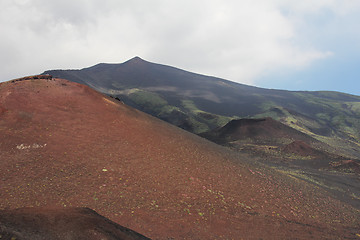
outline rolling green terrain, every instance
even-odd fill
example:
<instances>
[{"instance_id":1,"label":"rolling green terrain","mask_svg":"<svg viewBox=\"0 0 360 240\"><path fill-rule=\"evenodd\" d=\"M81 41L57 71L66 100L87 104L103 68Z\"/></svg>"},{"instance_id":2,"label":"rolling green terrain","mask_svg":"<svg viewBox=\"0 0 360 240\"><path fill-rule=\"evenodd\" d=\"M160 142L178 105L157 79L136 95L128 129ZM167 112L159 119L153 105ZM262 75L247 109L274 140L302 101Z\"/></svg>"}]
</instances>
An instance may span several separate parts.
<instances>
[{"instance_id":1,"label":"rolling green terrain","mask_svg":"<svg viewBox=\"0 0 360 240\"><path fill-rule=\"evenodd\" d=\"M222 79L193 73L172 67L148 62L138 57L121 64L100 64L80 70L51 70L44 73L88 85L93 88L110 96L118 98L125 103L196 134L202 133L223 126L231 120L241 118L256 118L271 117L330 146L328 151L342 155L349 158L360 158L360 96L356 96L337 92L313 92L276 90L259 88L236 83Z\"/></svg>"}]
</instances>

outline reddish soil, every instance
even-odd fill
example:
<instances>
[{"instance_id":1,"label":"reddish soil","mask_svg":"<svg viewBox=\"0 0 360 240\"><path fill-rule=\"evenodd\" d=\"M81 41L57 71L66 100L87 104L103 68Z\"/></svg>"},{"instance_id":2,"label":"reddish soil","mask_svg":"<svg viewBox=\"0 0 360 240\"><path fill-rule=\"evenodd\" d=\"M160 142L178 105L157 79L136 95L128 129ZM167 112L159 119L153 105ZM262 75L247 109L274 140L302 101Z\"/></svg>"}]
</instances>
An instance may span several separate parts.
<instances>
[{"instance_id":1,"label":"reddish soil","mask_svg":"<svg viewBox=\"0 0 360 240\"><path fill-rule=\"evenodd\" d=\"M325 154L311 147L311 146L304 142L299 140L296 140L289 144L282 147L282 152L289 154L294 154L299 156L310 157L320 157L325 155Z\"/></svg>"},{"instance_id":2,"label":"reddish soil","mask_svg":"<svg viewBox=\"0 0 360 240\"><path fill-rule=\"evenodd\" d=\"M144 240L149 239L144 236L124 227L121 226L98 214L94 211L88 208L21 208L13 210L0 210L0 239L17 239L25 240L48 239L55 240L72 239L95 240L103 239L114 240Z\"/></svg>"},{"instance_id":3,"label":"reddish soil","mask_svg":"<svg viewBox=\"0 0 360 240\"><path fill-rule=\"evenodd\" d=\"M0 108L5 110L0 117L0 209L12 209L22 207L87 207L121 225L154 239L329 239L355 239L360 232L358 210L336 200L323 191L298 179L294 179L261 165L254 165L239 153L235 153L129 107L116 100L108 98L85 86L60 79L32 79L23 81L0 83Z\"/></svg>"},{"instance_id":4,"label":"reddish soil","mask_svg":"<svg viewBox=\"0 0 360 240\"><path fill-rule=\"evenodd\" d=\"M349 173L355 173L360 174L360 165L358 161L350 160L343 160L341 161L331 162L330 165L332 166L328 167L332 170L334 170Z\"/></svg>"}]
</instances>

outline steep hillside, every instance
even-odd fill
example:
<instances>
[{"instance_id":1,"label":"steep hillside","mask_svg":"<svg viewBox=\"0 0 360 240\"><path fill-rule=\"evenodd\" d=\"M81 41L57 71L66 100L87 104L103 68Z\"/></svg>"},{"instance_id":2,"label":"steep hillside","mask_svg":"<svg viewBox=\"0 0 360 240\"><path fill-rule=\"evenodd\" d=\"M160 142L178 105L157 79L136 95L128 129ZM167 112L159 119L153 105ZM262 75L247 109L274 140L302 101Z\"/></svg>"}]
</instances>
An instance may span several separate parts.
<instances>
[{"instance_id":1,"label":"steep hillside","mask_svg":"<svg viewBox=\"0 0 360 240\"><path fill-rule=\"evenodd\" d=\"M206 239L271 238L275 239L292 238L306 239L333 238L355 238L359 232L359 210L333 198L331 194L306 182L246 160L245 155L235 153L132 108L114 99L105 96L83 85L60 79L25 79L25 80L0 83L0 159L1 163L0 174L1 186L0 209L11 209L23 207L87 207L121 225L154 239Z\"/></svg>"},{"instance_id":2,"label":"steep hillside","mask_svg":"<svg viewBox=\"0 0 360 240\"><path fill-rule=\"evenodd\" d=\"M138 57L136 57L122 64L100 64L80 70L55 70L45 72L55 76L86 84L97 90L120 99L127 104L195 133L205 132L224 125L231 120L236 118L263 117L271 117L332 146L335 152L340 152L349 156L360 156L360 97L336 92L296 92L258 88L232 82L223 79L196 74L168 66L148 62Z\"/></svg>"}]
</instances>

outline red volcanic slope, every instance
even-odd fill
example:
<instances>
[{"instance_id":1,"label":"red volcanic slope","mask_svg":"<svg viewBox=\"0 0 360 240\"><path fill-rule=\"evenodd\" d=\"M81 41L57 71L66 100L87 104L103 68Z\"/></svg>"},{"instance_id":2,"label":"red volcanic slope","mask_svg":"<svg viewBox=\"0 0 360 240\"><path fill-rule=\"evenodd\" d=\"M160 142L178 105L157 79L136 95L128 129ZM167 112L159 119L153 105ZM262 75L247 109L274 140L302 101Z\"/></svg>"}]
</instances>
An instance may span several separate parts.
<instances>
[{"instance_id":1,"label":"red volcanic slope","mask_svg":"<svg viewBox=\"0 0 360 240\"><path fill-rule=\"evenodd\" d=\"M273 239L296 238L303 239L318 238L354 238L359 232L359 212L331 198L324 192L299 180L289 178L268 168L248 163L239 155L136 110L96 92L85 86L60 79L32 79L0 84L0 181L1 185L0 208L5 209L34 206L43 207L88 207L111 220L153 239L239 239L260 238Z\"/></svg>"},{"instance_id":2,"label":"red volcanic slope","mask_svg":"<svg viewBox=\"0 0 360 240\"><path fill-rule=\"evenodd\" d=\"M86 208L43 208L23 208L12 210L0 210L0 239L29 239L33 240L38 239L42 239L61 240L66 239L89 240L97 240L101 239L114 240L149 240L149 239L129 229L123 227L109 220L90 209Z\"/></svg>"},{"instance_id":3,"label":"red volcanic slope","mask_svg":"<svg viewBox=\"0 0 360 240\"><path fill-rule=\"evenodd\" d=\"M282 147L282 152L292 154L294 154L302 156L308 156L312 157L321 156L326 156L326 154L311 147L311 146L304 142L300 140L296 140L291 143L286 145Z\"/></svg>"},{"instance_id":4,"label":"red volcanic slope","mask_svg":"<svg viewBox=\"0 0 360 240\"><path fill-rule=\"evenodd\" d=\"M333 169L339 171L351 173L355 173L360 174L360 165L358 161L352 160L341 160L343 161L331 162L330 165L329 169Z\"/></svg>"}]
</instances>

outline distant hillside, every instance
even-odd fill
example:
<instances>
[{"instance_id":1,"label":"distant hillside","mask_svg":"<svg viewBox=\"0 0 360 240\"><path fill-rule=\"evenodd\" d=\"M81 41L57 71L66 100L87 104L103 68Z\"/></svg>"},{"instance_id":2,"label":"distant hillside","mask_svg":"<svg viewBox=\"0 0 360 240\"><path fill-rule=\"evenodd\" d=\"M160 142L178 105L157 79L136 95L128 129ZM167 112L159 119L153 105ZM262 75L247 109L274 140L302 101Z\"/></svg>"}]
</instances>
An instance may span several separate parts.
<instances>
[{"instance_id":1,"label":"distant hillside","mask_svg":"<svg viewBox=\"0 0 360 240\"><path fill-rule=\"evenodd\" d=\"M263 160L267 159L265 162L287 161L286 167L290 167L289 164L292 160L307 160L297 163L298 167L305 169L309 165L308 160L317 160L316 169L320 168L329 167L331 162L335 160L340 160L344 157L335 154L331 154L331 146L321 142L310 136L271 118L267 118L251 119L241 119L233 120L224 126L199 135L221 145L227 146L242 152L247 152L256 158L261 156ZM314 164L310 164L314 168Z\"/></svg>"},{"instance_id":2,"label":"distant hillside","mask_svg":"<svg viewBox=\"0 0 360 240\"><path fill-rule=\"evenodd\" d=\"M318 161L318 168L329 167L332 160L336 160L343 159L343 157L335 154L331 154L331 147L306 134L299 131L271 118L267 118L251 119L241 119L233 120L224 126L204 133L198 134L201 136L221 145L227 146L242 152L247 152L256 157L262 156L271 161L289 161L297 159L302 159L307 161L299 162L299 166L305 169L308 165L307 160L314 159ZM289 168L289 163L285 165Z\"/></svg>"},{"instance_id":3,"label":"distant hillside","mask_svg":"<svg viewBox=\"0 0 360 240\"><path fill-rule=\"evenodd\" d=\"M120 99L127 104L178 126L189 131L196 133L206 132L217 127L223 126L232 119L243 118L253 118L270 117L319 140L331 145L334 151L351 156L360 156L360 97L338 92L310 92L275 90L259 88L236 83L219 78L206 76L189 72L169 66L148 62L138 57L121 64L101 64L79 70L53 70L44 72L54 76L85 84L99 91Z\"/></svg>"},{"instance_id":4,"label":"distant hillside","mask_svg":"<svg viewBox=\"0 0 360 240\"><path fill-rule=\"evenodd\" d=\"M200 134L200 135L205 137L215 142L222 143L227 143L240 140L246 142L254 142L260 144L267 144L280 145L288 143L294 140L303 140L308 142L312 142L317 141L311 137L280 122L275 120L270 117L265 118L251 119L240 119L232 120L224 126L216 129L212 131Z\"/></svg>"}]
</instances>

